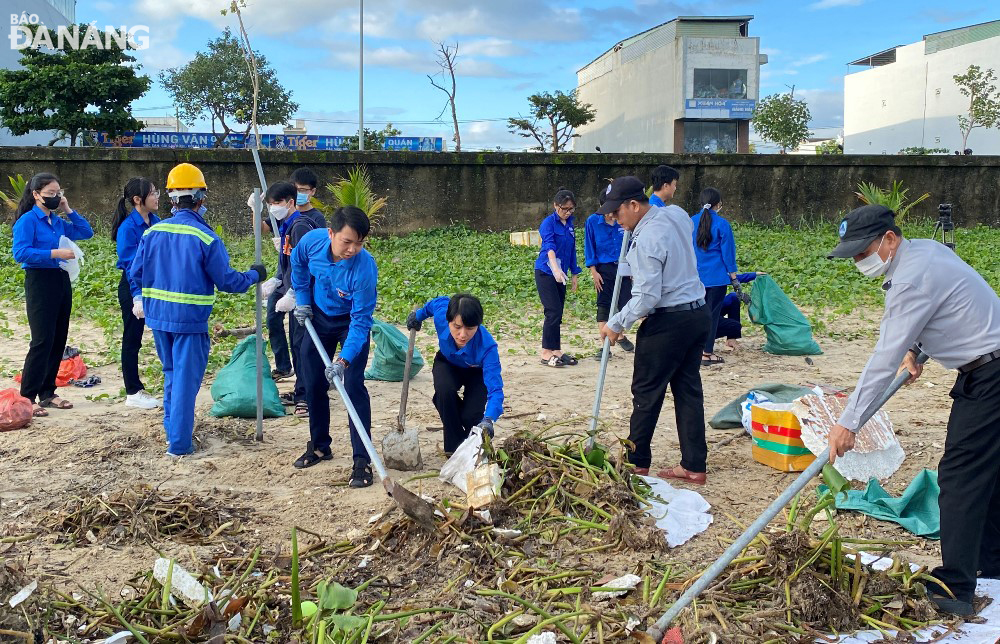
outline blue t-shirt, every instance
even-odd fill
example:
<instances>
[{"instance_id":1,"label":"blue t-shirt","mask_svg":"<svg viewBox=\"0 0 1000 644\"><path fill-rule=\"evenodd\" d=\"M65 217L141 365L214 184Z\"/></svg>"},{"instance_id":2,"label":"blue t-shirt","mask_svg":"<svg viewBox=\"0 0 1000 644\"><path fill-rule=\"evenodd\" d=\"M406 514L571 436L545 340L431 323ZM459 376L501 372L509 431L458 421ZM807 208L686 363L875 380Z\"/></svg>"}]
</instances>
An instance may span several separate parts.
<instances>
[{"instance_id":1,"label":"blue t-shirt","mask_svg":"<svg viewBox=\"0 0 1000 644\"><path fill-rule=\"evenodd\" d=\"M650 205L658 207L665 207L666 205L659 196L655 194L650 194L649 201Z\"/></svg>"},{"instance_id":2,"label":"blue t-shirt","mask_svg":"<svg viewBox=\"0 0 1000 644\"><path fill-rule=\"evenodd\" d=\"M373 324L373 314L376 305L377 267L374 258L363 248L350 259L333 260L330 238L326 228L306 232L292 251L290 264L291 276L291 285L295 292L297 305L313 305L328 316L351 315L348 334L341 351L341 357L349 363L353 362L366 341Z\"/></svg>"},{"instance_id":3,"label":"blue t-shirt","mask_svg":"<svg viewBox=\"0 0 1000 644\"><path fill-rule=\"evenodd\" d=\"M535 264L535 269L551 275L552 271L548 261L548 250L554 250L563 271L568 275L580 274L581 270L577 263L574 225L574 220L571 216L564 225L561 221L557 213L553 212L543 220L539 228L539 232L542 242L540 252Z\"/></svg>"},{"instance_id":4,"label":"blue t-shirt","mask_svg":"<svg viewBox=\"0 0 1000 644\"><path fill-rule=\"evenodd\" d=\"M617 222L607 224L603 214L595 213L586 220L585 227L585 266L590 267L597 264L610 263L617 263L621 255L621 248L624 237L624 228Z\"/></svg>"},{"instance_id":5,"label":"blue t-shirt","mask_svg":"<svg viewBox=\"0 0 1000 644\"><path fill-rule=\"evenodd\" d=\"M415 312L416 319L422 321L432 316L439 341L439 349L444 358L450 363L461 368L481 368L487 392L487 399L484 416L494 420L498 419L503 412L503 402L504 398L502 377L497 344L489 332L483 326L479 327L476 333L462 348L458 348L451 334L446 316L450 298L445 296L440 296L429 301L420 309Z\"/></svg>"},{"instance_id":6,"label":"blue t-shirt","mask_svg":"<svg viewBox=\"0 0 1000 644\"><path fill-rule=\"evenodd\" d=\"M693 217L694 230L692 234L692 241L694 245L700 279L706 288L729 285L731 281L729 274L737 272L735 241L730 224L713 210L701 211ZM711 233L712 238L707 249L702 249L697 243L698 230L702 216L712 216Z\"/></svg>"},{"instance_id":7,"label":"blue t-shirt","mask_svg":"<svg viewBox=\"0 0 1000 644\"><path fill-rule=\"evenodd\" d=\"M136 208L120 223L116 237L116 246L118 258L116 266L119 270L125 271L127 275L135 256L141 237L151 226L159 222L160 218L153 213L148 214L149 221L148 225ZM133 298L141 295L141 287L137 286L129 276L130 291Z\"/></svg>"},{"instance_id":8,"label":"blue t-shirt","mask_svg":"<svg viewBox=\"0 0 1000 644\"><path fill-rule=\"evenodd\" d=\"M12 238L12 253L14 258L25 269L58 269L60 260L51 257L51 251L58 248L60 236L64 236L73 241L89 239L94 235L93 230L88 222L74 211L68 214L69 222L53 212L48 216L36 205L30 210L22 214L13 225Z\"/></svg>"}]
</instances>

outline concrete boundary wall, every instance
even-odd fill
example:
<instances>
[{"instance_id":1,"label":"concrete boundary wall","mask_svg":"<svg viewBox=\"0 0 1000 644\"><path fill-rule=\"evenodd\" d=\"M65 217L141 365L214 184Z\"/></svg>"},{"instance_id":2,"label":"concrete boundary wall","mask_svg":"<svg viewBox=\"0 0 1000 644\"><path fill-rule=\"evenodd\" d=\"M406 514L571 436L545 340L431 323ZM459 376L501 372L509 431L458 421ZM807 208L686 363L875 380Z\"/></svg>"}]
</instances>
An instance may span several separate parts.
<instances>
[{"instance_id":1,"label":"concrete boundary wall","mask_svg":"<svg viewBox=\"0 0 1000 644\"><path fill-rule=\"evenodd\" d=\"M696 201L699 190L710 185L722 191L725 215L733 220L796 225L804 220L834 221L860 203L854 194L858 182L865 180L887 188L893 180L902 180L913 197L930 191L931 197L911 211L911 217L936 217L938 203L951 202L958 225L1000 225L1000 156L856 156L591 154L356 152L284 151L262 150L264 169L269 182L287 178L295 168L307 165L317 173L323 186L358 163L368 165L377 193L389 197L378 231L392 235L461 222L480 230L522 230L534 228L551 209L551 198L559 187L565 186L578 193L578 214L587 215L597 207L597 195L606 178L632 173L647 181L656 164L674 165L682 175L675 202L690 212L701 205ZM246 198L258 179L249 150L209 150L0 147L0 190L9 191L6 176L51 171L60 177L71 205L106 230L124 183L132 176L148 176L161 190L161 214L169 210L164 185L167 173L177 162L192 162L202 169L209 185L209 222L234 232L251 230ZM321 187L318 198L329 201L329 193Z\"/></svg>"}]
</instances>

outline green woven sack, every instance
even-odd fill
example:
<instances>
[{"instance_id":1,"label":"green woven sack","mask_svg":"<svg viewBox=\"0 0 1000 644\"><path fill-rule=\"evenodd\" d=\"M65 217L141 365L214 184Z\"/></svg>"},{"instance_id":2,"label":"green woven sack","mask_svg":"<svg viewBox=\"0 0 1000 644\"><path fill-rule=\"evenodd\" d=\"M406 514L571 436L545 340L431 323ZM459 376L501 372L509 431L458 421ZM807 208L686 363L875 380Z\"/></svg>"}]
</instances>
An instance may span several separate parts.
<instances>
[{"instance_id":1,"label":"green woven sack","mask_svg":"<svg viewBox=\"0 0 1000 644\"><path fill-rule=\"evenodd\" d=\"M822 354L822 350L813 338L810 324L806 318L769 275L761 275L756 278L751 289L751 301L748 311L749 318L754 323L763 325L767 340L763 348L765 352L780 355L813 355Z\"/></svg>"},{"instance_id":2,"label":"green woven sack","mask_svg":"<svg viewBox=\"0 0 1000 644\"><path fill-rule=\"evenodd\" d=\"M228 364L219 371L211 387L211 395L215 402L210 411L211 415L217 417L229 416L243 418L256 418L257 412L256 388L257 384L256 353L256 335L251 335L240 342L234 349ZM265 417L280 417L286 415L276 386L270 375L271 369L265 353L263 360L263 413Z\"/></svg>"},{"instance_id":3,"label":"green woven sack","mask_svg":"<svg viewBox=\"0 0 1000 644\"><path fill-rule=\"evenodd\" d=\"M372 342L374 346L374 354L371 367L364 372L365 379L395 382L402 382L408 348L408 337L393 325L374 319L372 331ZM415 376L425 364L420 352L415 347L411 368L410 379Z\"/></svg>"}]
</instances>

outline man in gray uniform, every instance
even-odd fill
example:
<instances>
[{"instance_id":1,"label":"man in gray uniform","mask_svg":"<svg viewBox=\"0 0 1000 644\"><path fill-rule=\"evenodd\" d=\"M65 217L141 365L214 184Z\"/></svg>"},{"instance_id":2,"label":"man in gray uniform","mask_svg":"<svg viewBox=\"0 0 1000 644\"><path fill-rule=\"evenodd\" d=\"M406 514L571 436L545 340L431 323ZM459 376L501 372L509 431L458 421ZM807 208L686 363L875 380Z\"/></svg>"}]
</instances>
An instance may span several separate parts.
<instances>
[{"instance_id":1,"label":"man in gray uniform","mask_svg":"<svg viewBox=\"0 0 1000 644\"><path fill-rule=\"evenodd\" d=\"M944 454L939 465L942 565L932 573L955 594L953 599L938 584L928 584L929 597L942 610L964 616L973 615L972 601L977 576L1000 578L1000 298L984 279L949 248L933 240L904 240L890 209L872 204L852 211L839 225L840 242L829 258L853 258L859 271L871 278L884 275L885 309L878 342L837 425L829 432L830 462L853 448L860 417L876 397L884 391L901 367L909 370L912 383L923 371L914 359L921 350L944 366L960 372L950 395L954 400L948 423Z\"/></svg>"},{"instance_id":2,"label":"man in gray uniform","mask_svg":"<svg viewBox=\"0 0 1000 644\"><path fill-rule=\"evenodd\" d=\"M677 206L651 207L641 181L632 175L615 179L608 188L605 200L597 212L611 215L627 230L633 233L626 259L633 275L632 299L601 328L601 336L609 338L614 345L639 318L645 318L636 335L636 349L632 384L633 404L629 440L635 445L628 457L638 473L647 474L652 460L651 443L668 384L674 397L676 422L682 457L679 466L659 472L659 476L701 484L705 483L707 454L702 383L700 377L701 349L710 331L710 317L704 301L705 289L699 278L692 240L693 225L689 216Z\"/></svg>"}]
</instances>

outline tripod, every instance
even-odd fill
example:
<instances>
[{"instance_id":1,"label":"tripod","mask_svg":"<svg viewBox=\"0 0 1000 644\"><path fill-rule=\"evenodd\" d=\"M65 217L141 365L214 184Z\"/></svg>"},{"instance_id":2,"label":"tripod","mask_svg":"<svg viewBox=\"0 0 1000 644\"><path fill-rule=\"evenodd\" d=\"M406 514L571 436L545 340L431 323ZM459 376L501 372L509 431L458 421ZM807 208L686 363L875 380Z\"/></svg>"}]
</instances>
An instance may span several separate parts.
<instances>
[{"instance_id":1,"label":"tripod","mask_svg":"<svg viewBox=\"0 0 1000 644\"><path fill-rule=\"evenodd\" d=\"M955 250L954 223L952 217L952 204L939 204L939 217L934 229L933 238L953 250Z\"/></svg>"}]
</instances>

